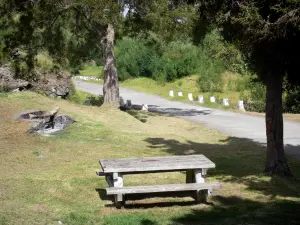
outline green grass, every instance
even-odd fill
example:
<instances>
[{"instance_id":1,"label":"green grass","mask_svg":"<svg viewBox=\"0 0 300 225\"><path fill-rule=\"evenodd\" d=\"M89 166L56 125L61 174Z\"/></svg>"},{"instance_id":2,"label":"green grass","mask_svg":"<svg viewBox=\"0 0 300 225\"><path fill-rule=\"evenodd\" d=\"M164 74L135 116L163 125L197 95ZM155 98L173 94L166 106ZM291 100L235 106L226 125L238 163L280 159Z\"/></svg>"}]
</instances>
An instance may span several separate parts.
<instances>
[{"instance_id":1,"label":"green grass","mask_svg":"<svg viewBox=\"0 0 300 225\"><path fill-rule=\"evenodd\" d=\"M81 76L97 76L101 78L103 78L103 66L85 66L82 71L81 69L80 72L79 70Z\"/></svg>"},{"instance_id":2,"label":"green grass","mask_svg":"<svg viewBox=\"0 0 300 225\"><path fill-rule=\"evenodd\" d=\"M285 179L265 176L262 172L265 158L265 148L251 141L225 136L217 132L178 118L159 116L154 114L142 115L138 118L148 116L145 124L126 113L105 107L92 107L76 105L64 100L56 100L28 92L0 94L0 168L2 172L0 178L0 224L58 224L58 220L65 224L76 225L95 224L112 225L139 224L144 225L167 224L300 224L300 183L295 179ZM107 188L105 178L95 176L95 170L99 168L98 159L103 158L138 157L173 155L185 155L187 154L203 154L216 163L216 169L208 170L208 181L218 181L222 183L222 188L214 192L213 196L209 198L210 205L195 204L191 198L152 198L126 202L126 208L119 210L115 209L110 201L100 199L97 190ZM22 111L33 109L49 110L59 105L62 113L70 115L76 122L57 136L47 137L25 134L28 127L26 123L13 120L13 115ZM170 173L135 175L124 176L125 185L144 185L185 182L185 173ZM293 158L288 158L290 166L296 178L300 177L300 161Z\"/></svg>"},{"instance_id":3,"label":"green grass","mask_svg":"<svg viewBox=\"0 0 300 225\"><path fill-rule=\"evenodd\" d=\"M183 78L171 83L160 84L153 80L149 78L137 78L124 81L120 85L123 87L131 88L132 89L143 92L158 95L164 97L170 100L174 100L188 102L192 102L188 98L188 93L192 93L194 98L193 103L197 104L198 96L201 95L204 97L204 102L203 106L215 108L226 109L230 109L235 108L239 99L240 93L231 91L226 91L222 93L215 92L203 93L199 92L199 88L197 84L198 75L193 75L188 77ZM222 100L224 98L228 98L230 102L231 107L226 107L220 104L214 103L210 103L209 99L210 96L214 96L218 99ZM169 96L169 90L174 90L174 97ZM183 93L183 97L179 97L177 93L180 91L184 92Z\"/></svg>"}]
</instances>

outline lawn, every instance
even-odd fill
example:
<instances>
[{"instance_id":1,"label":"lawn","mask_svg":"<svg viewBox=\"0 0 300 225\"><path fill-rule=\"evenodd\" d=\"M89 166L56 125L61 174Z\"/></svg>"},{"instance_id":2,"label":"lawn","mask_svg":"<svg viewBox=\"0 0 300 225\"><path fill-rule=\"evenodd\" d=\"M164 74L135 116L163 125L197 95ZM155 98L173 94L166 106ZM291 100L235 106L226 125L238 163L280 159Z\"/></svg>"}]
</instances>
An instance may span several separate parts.
<instances>
[{"instance_id":1,"label":"lawn","mask_svg":"<svg viewBox=\"0 0 300 225\"><path fill-rule=\"evenodd\" d=\"M81 76L101 76L99 77L103 78L103 66L86 66L81 70L79 71Z\"/></svg>"},{"instance_id":2,"label":"lawn","mask_svg":"<svg viewBox=\"0 0 300 225\"><path fill-rule=\"evenodd\" d=\"M161 84L149 78L144 77L131 79L125 81L120 84L123 87L131 88L132 89L143 92L158 95L164 97L168 99L173 100L189 102L197 104L198 96L201 95L204 97L204 102L203 106L216 108L223 109L227 109L236 108L237 103L239 99L240 94L239 92L227 91L223 93L208 92L204 93L199 92L199 88L197 82L199 75L194 75L182 78L170 83ZM229 107L224 107L223 105L215 103L209 103L210 96L214 96L217 100L218 99L228 98L230 102L231 106ZM192 93L195 101L191 102L188 98L188 93ZM170 89L174 91L174 97L169 97L169 93ZM177 95L179 91L183 92L183 97Z\"/></svg>"},{"instance_id":3,"label":"lawn","mask_svg":"<svg viewBox=\"0 0 300 225\"><path fill-rule=\"evenodd\" d=\"M58 224L58 220L63 224L77 225L81 224L130 225L134 224L147 225L176 224L300 224L300 182L294 178L287 179L266 176L262 173L265 157L265 148L253 142L223 135L217 132L181 119L150 114L144 124L127 113L103 107L80 106L64 100L57 100L29 92L22 93L0 94L0 168L1 172L0 183L0 224ZM153 198L126 202L125 208L117 211L109 201L101 200L97 190L107 187L104 177L96 177L95 170L99 169L98 158L140 157L146 156L181 155L202 153L216 163L216 169L208 170L208 181L218 181L222 183L222 188L209 198L210 205L195 204L192 198ZM12 119L13 115L22 111L32 109L52 109L56 105L60 106L61 112L69 115L78 122L56 136L46 137L25 134L28 124ZM125 176L125 185L141 185L185 182L185 173L169 173ZM300 162L289 157L289 163L296 178L300 177Z\"/></svg>"}]
</instances>

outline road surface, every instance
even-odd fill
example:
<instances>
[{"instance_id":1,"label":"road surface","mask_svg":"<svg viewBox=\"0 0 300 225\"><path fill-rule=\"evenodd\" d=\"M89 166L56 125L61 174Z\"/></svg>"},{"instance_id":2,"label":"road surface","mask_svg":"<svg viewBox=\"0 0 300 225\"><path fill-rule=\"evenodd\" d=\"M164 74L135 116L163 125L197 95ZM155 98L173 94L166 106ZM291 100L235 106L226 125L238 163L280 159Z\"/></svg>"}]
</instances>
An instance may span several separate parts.
<instances>
[{"instance_id":1,"label":"road surface","mask_svg":"<svg viewBox=\"0 0 300 225\"><path fill-rule=\"evenodd\" d=\"M210 128L216 129L225 134L240 138L250 139L251 140L259 143L266 144L265 124L264 117L247 115L248 114L237 113L226 111L202 107L197 105L175 101L171 101L158 96L139 92L129 89L120 87L120 94L124 100L131 100L133 104L141 105L144 104L148 105L148 110L178 116L199 123L199 122ZM284 140L286 153L300 159L300 123L284 120ZM96 95L102 94L102 85L75 80L74 81L76 89Z\"/></svg>"}]
</instances>

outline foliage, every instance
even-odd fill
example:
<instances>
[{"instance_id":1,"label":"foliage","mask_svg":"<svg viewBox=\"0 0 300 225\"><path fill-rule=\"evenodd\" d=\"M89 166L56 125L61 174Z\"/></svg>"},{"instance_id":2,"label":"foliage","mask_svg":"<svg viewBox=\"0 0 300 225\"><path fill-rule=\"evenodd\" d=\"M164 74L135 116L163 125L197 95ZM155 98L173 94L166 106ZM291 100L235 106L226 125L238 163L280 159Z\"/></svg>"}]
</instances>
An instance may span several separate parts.
<instances>
[{"instance_id":1,"label":"foliage","mask_svg":"<svg viewBox=\"0 0 300 225\"><path fill-rule=\"evenodd\" d=\"M298 40L300 35L300 31L299 27L300 21L300 1L296 0L280 1L237 1L233 3L229 0L217 1L219 0L207 1L200 0L200 18L211 23L215 23L222 28L222 33L225 39L235 44L242 52L247 59L250 68L256 73L263 82L273 76L280 76L287 75L289 81L295 82L299 79L297 67L299 59L300 44Z\"/></svg>"},{"instance_id":2,"label":"foliage","mask_svg":"<svg viewBox=\"0 0 300 225\"><path fill-rule=\"evenodd\" d=\"M147 47L143 41L144 40L140 40L126 37L117 41L116 51L117 66L120 80L125 80L131 77L148 76L152 76L154 68L156 70L156 65L159 61L157 53L150 47Z\"/></svg>"},{"instance_id":3,"label":"foliage","mask_svg":"<svg viewBox=\"0 0 300 225\"><path fill-rule=\"evenodd\" d=\"M76 90L71 90L71 92L68 97L68 100L74 103L82 105L93 106L101 106L103 103L103 96L95 96L91 94L84 92Z\"/></svg>"},{"instance_id":4,"label":"foliage","mask_svg":"<svg viewBox=\"0 0 300 225\"><path fill-rule=\"evenodd\" d=\"M300 113L300 88L299 86L289 87L287 90L287 91L284 103L285 103L284 108L285 111L289 113Z\"/></svg>"},{"instance_id":5,"label":"foliage","mask_svg":"<svg viewBox=\"0 0 300 225\"><path fill-rule=\"evenodd\" d=\"M103 78L104 76L104 70L103 66L92 66L86 65L80 70L79 71L80 75L83 76L98 76L96 77Z\"/></svg>"},{"instance_id":6,"label":"foliage","mask_svg":"<svg viewBox=\"0 0 300 225\"><path fill-rule=\"evenodd\" d=\"M244 104L246 111L255 112L265 112L266 105L265 100L265 96L266 90L265 85L264 85L261 83L256 81L252 78L247 84L246 88L241 94L241 99L245 100L244 101Z\"/></svg>"}]
</instances>

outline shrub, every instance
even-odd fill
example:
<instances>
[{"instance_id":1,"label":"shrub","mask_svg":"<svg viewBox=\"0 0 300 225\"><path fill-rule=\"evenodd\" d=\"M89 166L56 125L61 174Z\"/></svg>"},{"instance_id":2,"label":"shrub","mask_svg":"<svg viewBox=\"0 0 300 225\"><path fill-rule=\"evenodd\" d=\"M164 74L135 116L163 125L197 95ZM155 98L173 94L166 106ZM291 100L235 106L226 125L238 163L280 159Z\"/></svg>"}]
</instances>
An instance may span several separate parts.
<instances>
[{"instance_id":1,"label":"shrub","mask_svg":"<svg viewBox=\"0 0 300 225\"><path fill-rule=\"evenodd\" d=\"M286 92L284 102L284 111L290 113L300 113L300 86L295 86L297 87L289 87Z\"/></svg>"},{"instance_id":2,"label":"shrub","mask_svg":"<svg viewBox=\"0 0 300 225\"><path fill-rule=\"evenodd\" d=\"M257 81L253 80L253 78L250 80L249 81L247 87L247 91L242 92L241 94L241 98L242 100L243 98L246 111L261 112L265 112L265 103L266 105L265 96L266 90L265 85Z\"/></svg>"},{"instance_id":3,"label":"shrub","mask_svg":"<svg viewBox=\"0 0 300 225\"><path fill-rule=\"evenodd\" d=\"M40 54L36 56L36 62L38 69L42 71L43 72L48 72L52 69L53 69L54 64L52 59L48 56L45 54Z\"/></svg>"},{"instance_id":4,"label":"shrub","mask_svg":"<svg viewBox=\"0 0 300 225\"><path fill-rule=\"evenodd\" d=\"M117 67L120 80L124 80L128 79L132 77L137 77L142 76L151 77L156 70L157 65L158 57L154 50L144 44L143 40L139 40L126 37L118 41L116 47L116 51Z\"/></svg>"}]
</instances>

